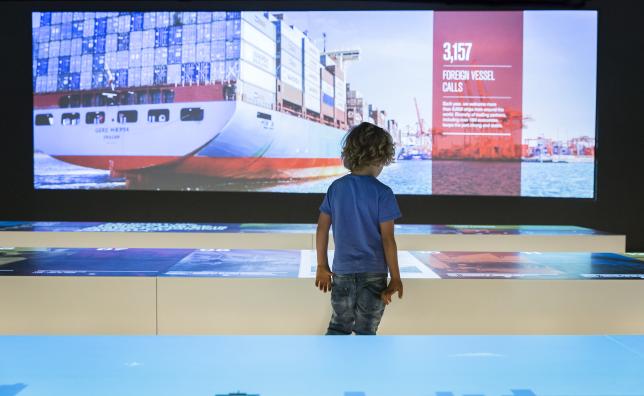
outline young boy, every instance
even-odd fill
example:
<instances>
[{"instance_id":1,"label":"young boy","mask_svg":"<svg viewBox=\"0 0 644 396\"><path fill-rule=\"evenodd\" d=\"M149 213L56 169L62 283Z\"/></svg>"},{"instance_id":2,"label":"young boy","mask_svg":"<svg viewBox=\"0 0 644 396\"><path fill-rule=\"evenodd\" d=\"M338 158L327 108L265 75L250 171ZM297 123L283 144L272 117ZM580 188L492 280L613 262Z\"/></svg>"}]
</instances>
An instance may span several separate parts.
<instances>
[{"instance_id":1,"label":"young boy","mask_svg":"<svg viewBox=\"0 0 644 396\"><path fill-rule=\"evenodd\" d=\"M375 335L386 305L391 302L391 296L397 292L402 299L403 289L398 266L396 243L394 237L394 220L401 216L394 194L390 188L376 179L384 167L393 161L394 146L390 133L366 121L351 130L344 139L342 153L343 163L350 173L334 181L329 188L321 206L316 235L317 249L317 267L315 285L323 292L331 291L332 315L326 335L352 334L363 335ZM328 246L328 232L332 225L335 245L335 254L333 260L333 273L329 267L327 252ZM388 270L392 278L387 287Z\"/></svg>"}]
</instances>

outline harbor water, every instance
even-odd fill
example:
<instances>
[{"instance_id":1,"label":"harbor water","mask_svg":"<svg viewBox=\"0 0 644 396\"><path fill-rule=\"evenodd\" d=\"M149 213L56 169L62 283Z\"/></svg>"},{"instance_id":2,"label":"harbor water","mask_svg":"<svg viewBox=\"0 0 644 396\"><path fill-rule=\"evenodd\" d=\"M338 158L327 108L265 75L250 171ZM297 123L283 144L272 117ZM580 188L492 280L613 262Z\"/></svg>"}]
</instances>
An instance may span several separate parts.
<instances>
[{"instance_id":1,"label":"harbor water","mask_svg":"<svg viewBox=\"0 0 644 396\"><path fill-rule=\"evenodd\" d=\"M594 189L594 163L553 163L523 162L521 166L521 196L538 197L561 197L592 198ZM226 179L186 178L168 175L166 179L156 185L148 185L136 189L163 190L220 191L276 192L297 193L324 193L332 182L340 176L301 181L290 180L274 181L270 180L244 181ZM82 167L68 164L41 153L34 153L34 188L39 189L126 189L126 182L124 178L110 178L108 171ZM383 170L379 180L391 187L396 194L432 195L432 160L411 160L396 162ZM476 168L483 174L493 173L498 176L506 168L516 169L516 164L499 162L476 162ZM471 168L472 161L451 161L452 177L458 177L459 169Z\"/></svg>"}]
</instances>

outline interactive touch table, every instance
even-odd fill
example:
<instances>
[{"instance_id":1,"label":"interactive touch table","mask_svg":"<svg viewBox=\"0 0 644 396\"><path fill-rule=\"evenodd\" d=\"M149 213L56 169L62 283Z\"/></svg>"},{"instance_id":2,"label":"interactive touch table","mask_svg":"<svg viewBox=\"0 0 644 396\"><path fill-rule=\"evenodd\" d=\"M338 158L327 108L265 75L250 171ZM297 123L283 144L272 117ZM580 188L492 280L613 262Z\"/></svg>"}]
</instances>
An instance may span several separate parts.
<instances>
[{"instance_id":1,"label":"interactive touch table","mask_svg":"<svg viewBox=\"0 0 644 396\"><path fill-rule=\"evenodd\" d=\"M0 246L63 247L195 248L268 249L315 249L315 224L309 224L159 223L48 222L0 222ZM396 225L396 238L400 250L504 251L514 252L525 251L548 251L625 252L625 236L611 234L577 226L532 226L470 225L404 225ZM330 249L334 240L330 237Z\"/></svg>"},{"instance_id":2,"label":"interactive touch table","mask_svg":"<svg viewBox=\"0 0 644 396\"><path fill-rule=\"evenodd\" d=\"M0 252L0 318L0 334L322 334L329 319L329 295L319 292L313 284L316 263L314 250L298 250L68 248L2 248ZM640 308L644 297L644 261L614 253L468 252L399 251L399 260L406 291L403 300L394 299L381 324L382 334L551 334L644 333L644 311Z\"/></svg>"}]
</instances>

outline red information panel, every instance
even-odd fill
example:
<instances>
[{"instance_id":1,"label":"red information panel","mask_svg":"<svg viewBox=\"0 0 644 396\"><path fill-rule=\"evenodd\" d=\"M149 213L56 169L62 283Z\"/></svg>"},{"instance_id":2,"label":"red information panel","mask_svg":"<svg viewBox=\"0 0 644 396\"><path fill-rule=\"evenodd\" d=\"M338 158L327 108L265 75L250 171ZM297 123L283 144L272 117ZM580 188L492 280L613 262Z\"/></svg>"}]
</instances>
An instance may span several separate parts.
<instances>
[{"instance_id":1,"label":"red information panel","mask_svg":"<svg viewBox=\"0 0 644 396\"><path fill-rule=\"evenodd\" d=\"M434 12L434 25L432 137L432 194L485 195L520 195L521 191L522 72L523 44L523 11L513 12Z\"/></svg>"}]
</instances>

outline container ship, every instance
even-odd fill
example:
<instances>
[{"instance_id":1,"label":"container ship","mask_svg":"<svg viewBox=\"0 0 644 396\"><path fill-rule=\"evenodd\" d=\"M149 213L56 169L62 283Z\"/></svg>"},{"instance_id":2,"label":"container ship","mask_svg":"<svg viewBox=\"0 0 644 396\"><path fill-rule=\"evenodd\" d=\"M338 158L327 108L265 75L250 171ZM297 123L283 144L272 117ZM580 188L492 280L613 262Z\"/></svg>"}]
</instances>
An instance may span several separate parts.
<instances>
[{"instance_id":1,"label":"container ship","mask_svg":"<svg viewBox=\"0 0 644 396\"><path fill-rule=\"evenodd\" d=\"M32 14L34 113L34 149L67 163L110 171L110 175L136 181L154 172L240 179L281 179L323 177L345 172L339 159L341 140L347 128L346 88L342 57L321 52L306 33L286 23L281 14L254 12L36 12Z\"/></svg>"}]
</instances>

